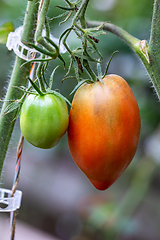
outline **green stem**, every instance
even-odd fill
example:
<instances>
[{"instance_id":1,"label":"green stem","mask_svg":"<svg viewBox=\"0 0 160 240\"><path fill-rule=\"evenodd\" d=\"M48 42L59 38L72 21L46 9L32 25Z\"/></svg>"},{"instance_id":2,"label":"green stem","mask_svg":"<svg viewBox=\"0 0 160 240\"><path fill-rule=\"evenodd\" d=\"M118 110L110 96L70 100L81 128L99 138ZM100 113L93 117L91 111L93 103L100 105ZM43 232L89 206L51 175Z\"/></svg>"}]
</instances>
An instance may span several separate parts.
<instances>
[{"instance_id":1,"label":"green stem","mask_svg":"<svg viewBox=\"0 0 160 240\"><path fill-rule=\"evenodd\" d=\"M64 0L71 8L72 4L70 1L67 0Z\"/></svg>"},{"instance_id":2,"label":"green stem","mask_svg":"<svg viewBox=\"0 0 160 240\"><path fill-rule=\"evenodd\" d=\"M133 36L121 28L113 24L107 22L105 23L97 21L87 21L87 27L91 28L95 27L99 27L99 26L103 25L103 30L109 31L110 32L114 34L120 38L129 46L137 53L139 50L139 45L141 41L141 40L138 39Z\"/></svg>"},{"instance_id":3,"label":"green stem","mask_svg":"<svg viewBox=\"0 0 160 240\"><path fill-rule=\"evenodd\" d=\"M96 75L95 74L92 70L90 66L89 65L88 61L85 59L83 61L83 65L84 67L87 71L93 81L96 82L98 80Z\"/></svg>"},{"instance_id":4,"label":"green stem","mask_svg":"<svg viewBox=\"0 0 160 240\"><path fill-rule=\"evenodd\" d=\"M86 24L85 15L86 11L89 1L90 0L85 0L83 4L82 5L82 9L79 19L80 17L80 20L82 28L86 28Z\"/></svg>"},{"instance_id":5,"label":"green stem","mask_svg":"<svg viewBox=\"0 0 160 240\"><path fill-rule=\"evenodd\" d=\"M37 49L39 48L40 53L41 52L45 52L43 53L50 56L54 59L57 58L59 50L59 48L57 53L57 48L56 50L49 44L47 43L51 41L49 37L48 38L49 32L49 24L47 23L47 19L46 17L48 10L50 2L50 0L44 0L40 9L39 8L38 22L36 31L35 36L36 42L42 45L45 49L41 49L38 46L34 48ZM46 28L46 36L45 38L42 36L42 32L44 29L45 26ZM57 47L54 43L53 41L52 44L55 48ZM46 48L48 51L48 52L45 50ZM47 42L45 39L48 39Z\"/></svg>"},{"instance_id":6,"label":"green stem","mask_svg":"<svg viewBox=\"0 0 160 240\"><path fill-rule=\"evenodd\" d=\"M46 48L48 51L53 52L54 50L44 39L42 36L42 32L45 26L46 21L46 17L48 10L50 2L50 0L44 0L42 4L41 9L39 9L39 11L38 22L36 31L35 36L36 41Z\"/></svg>"},{"instance_id":7,"label":"green stem","mask_svg":"<svg viewBox=\"0 0 160 240\"><path fill-rule=\"evenodd\" d=\"M44 28L46 20L46 15L49 7L50 1L51 0L44 0L43 3L43 4L39 10L38 22L36 31L35 36L37 42L40 43L41 39L43 39L42 34L42 32Z\"/></svg>"},{"instance_id":8,"label":"green stem","mask_svg":"<svg viewBox=\"0 0 160 240\"><path fill-rule=\"evenodd\" d=\"M63 40L63 44L71 56L72 56L72 52L69 48L66 42L67 39L72 30L72 28L70 28L67 32Z\"/></svg>"},{"instance_id":9,"label":"green stem","mask_svg":"<svg viewBox=\"0 0 160 240\"><path fill-rule=\"evenodd\" d=\"M39 63L39 64L37 68L36 74L38 78L40 87L40 89L43 93L46 92L46 91L42 77L43 62ZM42 59L46 57L44 56L43 54ZM40 95L42 95L41 92Z\"/></svg>"},{"instance_id":10,"label":"green stem","mask_svg":"<svg viewBox=\"0 0 160 240\"><path fill-rule=\"evenodd\" d=\"M48 38L50 38L50 29L49 22L46 16L45 20L45 24L46 36Z\"/></svg>"},{"instance_id":11,"label":"green stem","mask_svg":"<svg viewBox=\"0 0 160 240\"><path fill-rule=\"evenodd\" d=\"M88 3L89 3L89 0L83 0L83 1L80 7L75 16L73 20L73 24L74 26L80 17L81 19L81 25L82 23L83 22L83 26L81 26L85 28L85 17L84 17ZM83 17L83 20L82 19Z\"/></svg>"},{"instance_id":12,"label":"green stem","mask_svg":"<svg viewBox=\"0 0 160 240\"><path fill-rule=\"evenodd\" d=\"M145 67L150 77L156 92L160 100L160 70L159 65L160 65L159 61L160 57L160 0L155 0L154 5L153 17L151 29L151 35L149 45L148 47L147 42L146 40L140 40L136 38L121 28L110 23L106 23L94 21L87 21L87 27L91 28L94 27L99 26L103 24L103 30L109 31L117 36L125 42L137 55L141 60Z\"/></svg>"},{"instance_id":13,"label":"green stem","mask_svg":"<svg viewBox=\"0 0 160 240\"><path fill-rule=\"evenodd\" d=\"M76 16L75 14L75 18L73 22L74 22L75 27L80 30L83 35L83 39L82 43L84 51L84 55L88 54L87 53L87 40L85 36L84 35L85 31L83 30L86 28L86 24L85 15L86 11L89 1L90 0L84 0L81 5L80 9L78 11ZM87 71L93 81L95 82L97 81L97 77L91 68L87 60L84 59L83 61L83 65ZM81 25L81 27L78 25L77 25L75 21L77 21L79 17Z\"/></svg>"},{"instance_id":14,"label":"green stem","mask_svg":"<svg viewBox=\"0 0 160 240\"><path fill-rule=\"evenodd\" d=\"M155 89L156 89L158 97L160 98L160 59L160 0L155 0L154 2L153 13L151 29L150 42L149 40L148 52L150 59L150 65L152 72L152 78L151 78Z\"/></svg>"},{"instance_id":15,"label":"green stem","mask_svg":"<svg viewBox=\"0 0 160 240\"><path fill-rule=\"evenodd\" d=\"M8 100L19 99L21 98L23 94L22 92L13 87L16 86L26 85L28 76L29 76L30 64L26 64L26 66L21 68L21 66L25 61L17 56L15 62L10 81L3 106L2 107L0 115L0 175L2 170L3 164L5 158L9 143L15 123L15 121L11 121L15 118L17 112L16 110L6 115L3 114L4 110L5 110L9 103ZM27 9L26 12L23 26L23 30L21 39L22 41L26 41L28 42L33 41L34 35L33 28L34 30L37 16L38 7L37 0L32 0L34 1L28 1Z\"/></svg>"}]
</instances>

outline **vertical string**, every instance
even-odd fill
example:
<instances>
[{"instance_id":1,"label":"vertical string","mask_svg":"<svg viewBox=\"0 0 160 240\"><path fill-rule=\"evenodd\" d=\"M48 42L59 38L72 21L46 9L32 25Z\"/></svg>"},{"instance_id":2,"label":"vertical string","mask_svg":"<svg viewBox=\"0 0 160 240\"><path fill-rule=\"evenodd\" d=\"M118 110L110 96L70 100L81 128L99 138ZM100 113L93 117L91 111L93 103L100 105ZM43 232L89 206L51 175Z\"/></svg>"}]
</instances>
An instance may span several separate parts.
<instances>
[{"instance_id":1,"label":"vertical string","mask_svg":"<svg viewBox=\"0 0 160 240\"><path fill-rule=\"evenodd\" d=\"M15 173L13 182L12 189L11 197L13 197L16 191L19 181L20 172L21 166L21 161L23 146L24 141L24 137L21 133L21 135L17 149L16 165L15 169ZM16 219L17 211L12 211L10 214L10 218L11 234L11 240L15 240L15 235ZM34 76L35 64L34 62L31 67L30 73L29 77L33 80Z\"/></svg>"},{"instance_id":2,"label":"vertical string","mask_svg":"<svg viewBox=\"0 0 160 240\"><path fill-rule=\"evenodd\" d=\"M20 140L17 149L17 156L16 161L15 174L12 189L11 197L13 197L18 185L20 172L21 166L21 161L23 146L24 140L24 136L21 134ZM11 240L15 240L15 233L16 221L17 209L16 211L12 211L10 214L10 218L11 232ZM31 67L30 73L29 76L33 81L34 76L35 66L35 62L34 62ZM44 0L41 0L40 2L38 14L38 18L37 25L39 21L39 17L40 13ZM36 58L36 52L34 55L34 58Z\"/></svg>"},{"instance_id":3,"label":"vertical string","mask_svg":"<svg viewBox=\"0 0 160 240\"><path fill-rule=\"evenodd\" d=\"M24 141L24 137L21 133L21 135L17 149L17 155L16 162L15 173L13 182L12 189L11 197L13 197L15 192L16 192L17 187L19 182L20 171L21 167L21 161L23 146ZM15 235L16 219L17 211L12 211L10 214L10 218L11 234L11 240L15 240ZM29 76L33 81L34 76L35 64L34 62L31 67L30 73Z\"/></svg>"},{"instance_id":4,"label":"vertical string","mask_svg":"<svg viewBox=\"0 0 160 240\"><path fill-rule=\"evenodd\" d=\"M12 189L11 197L13 197L16 191L18 185L20 172L21 166L22 149L23 149L24 138L22 134L21 135L20 139L17 149L17 157L16 162L15 173ZM14 240L15 238L15 233L16 219L17 211L12 211L10 214L11 233L11 240Z\"/></svg>"}]
</instances>

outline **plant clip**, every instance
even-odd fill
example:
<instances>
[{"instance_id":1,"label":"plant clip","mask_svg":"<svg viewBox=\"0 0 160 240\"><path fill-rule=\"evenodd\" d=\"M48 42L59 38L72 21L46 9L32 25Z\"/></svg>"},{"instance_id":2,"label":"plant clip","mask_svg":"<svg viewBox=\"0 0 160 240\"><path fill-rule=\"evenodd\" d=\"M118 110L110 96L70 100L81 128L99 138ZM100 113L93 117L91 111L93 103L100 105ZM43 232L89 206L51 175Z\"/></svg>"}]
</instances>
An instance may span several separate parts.
<instances>
[{"instance_id":1,"label":"plant clip","mask_svg":"<svg viewBox=\"0 0 160 240\"><path fill-rule=\"evenodd\" d=\"M40 52L33 48L31 48L27 46L21 42L21 38L23 27L24 26L20 26L13 32L11 32L9 33L7 41L6 46L10 52L13 48L13 50L17 56L27 61L35 60L41 59L41 55L42 55ZM54 37L51 33L50 35L50 38L54 43L58 45L59 41L59 39ZM60 44L60 53L65 53L66 51L66 49L63 44ZM46 36L46 32L44 29L42 32L42 37L44 37ZM36 54L36 59L35 57Z\"/></svg>"},{"instance_id":2,"label":"plant clip","mask_svg":"<svg viewBox=\"0 0 160 240\"><path fill-rule=\"evenodd\" d=\"M13 196L11 196L12 192L11 190L0 188L0 212L11 212L16 210L20 208L22 196L22 192L18 190L17 189Z\"/></svg>"}]
</instances>

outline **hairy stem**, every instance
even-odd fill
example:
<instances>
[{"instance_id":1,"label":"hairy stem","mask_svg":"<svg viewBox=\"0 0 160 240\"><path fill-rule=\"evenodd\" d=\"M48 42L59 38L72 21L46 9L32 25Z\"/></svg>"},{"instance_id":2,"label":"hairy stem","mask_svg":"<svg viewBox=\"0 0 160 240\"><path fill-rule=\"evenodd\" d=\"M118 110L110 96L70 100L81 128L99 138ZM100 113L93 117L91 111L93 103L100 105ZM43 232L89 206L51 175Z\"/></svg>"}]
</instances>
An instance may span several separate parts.
<instances>
[{"instance_id":1,"label":"hairy stem","mask_svg":"<svg viewBox=\"0 0 160 240\"><path fill-rule=\"evenodd\" d=\"M39 43L43 45L47 50L52 52L53 50L53 48L45 42L44 38L42 36L42 32L45 26L46 18L46 16L50 2L50 0L42 0L41 3L39 10L38 19L37 27L36 31L35 36L37 43Z\"/></svg>"},{"instance_id":2,"label":"hairy stem","mask_svg":"<svg viewBox=\"0 0 160 240\"><path fill-rule=\"evenodd\" d=\"M150 63L150 65L152 72L152 81L155 89L156 89L158 97L160 98L160 59L160 0L155 0L154 3L153 13L151 29L150 41L149 42L148 51Z\"/></svg>"},{"instance_id":3,"label":"hairy stem","mask_svg":"<svg viewBox=\"0 0 160 240\"><path fill-rule=\"evenodd\" d=\"M86 26L85 25L85 19L84 21L85 17L84 17L87 6L89 2L89 0L83 0L83 1L80 7L75 16L73 20L73 24L74 26L80 17L81 19L81 23L82 25L82 21L83 21L83 26L82 27ZM82 17L84 19L82 20Z\"/></svg>"},{"instance_id":4,"label":"hairy stem","mask_svg":"<svg viewBox=\"0 0 160 240\"><path fill-rule=\"evenodd\" d=\"M139 47L140 41L140 40L136 38L121 28L113 24L106 22L106 23L95 21L87 21L87 27L91 28L95 27L99 27L99 26L103 25L103 30L109 31L110 32L114 34L120 38L129 46L136 52L137 52Z\"/></svg>"},{"instance_id":5,"label":"hairy stem","mask_svg":"<svg viewBox=\"0 0 160 240\"><path fill-rule=\"evenodd\" d=\"M17 113L17 111L16 110L6 115L3 114L4 110L5 110L9 103L8 100L18 99L22 97L23 93L23 92L18 90L13 86L17 86L26 85L28 76L29 76L30 64L26 64L25 67L20 68L22 67L21 66L24 62L25 61L17 56L15 62L10 81L3 106L2 107L0 115L0 175L2 170L3 164L5 158L9 143L15 123L14 119ZM35 27L38 9L38 7L37 0L32 0L34 1L28 1L23 27L23 30L21 40L25 42L29 42L33 41L34 36L34 32L33 30Z\"/></svg>"},{"instance_id":6,"label":"hairy stem","mask_svg":"<svg viewBox=\"0 0 160 240\"><path fill-rule=\"evenodd\" d=\"M147 41L145 40L140 40L130 34L121 28L113 24L107 22L103 23L104 22L91 21L87 21L87 27L91 28L93 27L97 27L101 25L103 25L103 30L109 31L117 36L127 44L137 55L141 60L145 67L150 77L156 92L160 100L160 70L159 66L160 52L160 0L155 0L153 17L151 29L151 36L149 46L147 45Z\"/></svg>"}]
</instances>

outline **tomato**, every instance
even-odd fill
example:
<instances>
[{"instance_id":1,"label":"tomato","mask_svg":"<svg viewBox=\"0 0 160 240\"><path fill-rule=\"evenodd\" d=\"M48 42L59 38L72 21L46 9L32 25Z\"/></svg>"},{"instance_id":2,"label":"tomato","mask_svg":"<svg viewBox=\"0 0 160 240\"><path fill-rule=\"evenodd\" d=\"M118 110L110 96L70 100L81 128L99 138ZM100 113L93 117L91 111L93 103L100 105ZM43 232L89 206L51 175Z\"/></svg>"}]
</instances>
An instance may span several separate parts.
<instances>
[{"instance_id":1,"label":"tomato","mask_svg":"<svg viewBox=\"0 0 160 240\"><path fill-rule=\"evenodd\" d=\"M72 156L75 162L97 189L104 190L111 186L120 176L131 162L135 154L139 141L141 122L139 108L136 100L131 89L126 81L119 76L111 74L104 77L103 82L98 81L92 84L88 84L86 83L78 89L73 99L72 106L69 117L68 140L69 148Z\"/></svg>"},{"instance_id":2,"label":"tomato","mask_svg":"<svg viewBox=\"0 0 160 240\"><path fill-rule=\"evenodd\" d=\"M20 117L20 125L21 131L27 141L33 145L37 147L46 149L54 147L65 133L68 127L69 118L67 106L65 101L58 96L53 94L49 94L42 95L36 95L30 94L25 100L22 106Z\"/></svg>"}]
</instances>

